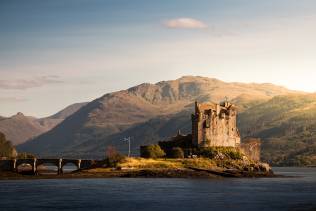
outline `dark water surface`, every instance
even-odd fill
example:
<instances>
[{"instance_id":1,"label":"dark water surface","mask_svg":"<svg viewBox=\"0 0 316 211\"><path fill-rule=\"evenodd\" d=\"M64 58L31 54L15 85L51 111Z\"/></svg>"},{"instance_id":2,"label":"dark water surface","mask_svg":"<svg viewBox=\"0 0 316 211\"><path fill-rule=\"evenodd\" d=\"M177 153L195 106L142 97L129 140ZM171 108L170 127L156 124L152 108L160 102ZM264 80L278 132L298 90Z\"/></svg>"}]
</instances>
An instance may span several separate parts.
<instances>
[{"instance_id":1,"label":"dark water surface","mask_svg":"<svg viewBox=\"0 0 316 211\"><path fill-rule=\"evenodd\" d=\"M119 210L146 210L150 211L155 210L261 210L316 210L316 168L274 168L274 172L289 176L299 176L290 178L267 178L251 179L247 178L235 179L171 179L121 178L99 179L65 179L0 181L0 210Z\"/></svg>"}]
</instances>

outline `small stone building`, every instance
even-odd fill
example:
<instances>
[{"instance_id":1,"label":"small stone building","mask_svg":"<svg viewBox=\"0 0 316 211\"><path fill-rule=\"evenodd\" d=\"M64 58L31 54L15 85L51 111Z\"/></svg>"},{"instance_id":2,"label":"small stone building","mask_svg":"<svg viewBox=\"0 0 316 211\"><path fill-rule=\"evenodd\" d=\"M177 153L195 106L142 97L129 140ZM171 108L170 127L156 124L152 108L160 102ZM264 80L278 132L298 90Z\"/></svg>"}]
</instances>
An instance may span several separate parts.
<instances>
[{"instance_id":1,"label":"small stone building","mask_svg":"<svg viewBox=\"0 0 316 211\"><path fill-rule=\"evenodd\" d=\"M212 103L201 103L195 102L195 112L192 116L192 142L193 146L198 147L211 147L215 146L236 147L240 146L240 135L236 125L237 121L237 107L226 101L220 104Z\"/></svg>"},{"instance_id":2,"label":"small stone building","mask_svg":"<svg viewBox=\"0 0 316 211\"><path fill-rule=\"evenodd\" d=\"M243 153L249 158L255 161L260 161L261 144L261 140L258 138L247 137L245 138L244 138L241 144L240 148Z\"/></svg>"},{"instance_id":3,"label":"small stone building","mask_svg":"<svg viewBox=\"0 0 316 211\"><path fill-rule=\"evenodd\" d=\"M179 130L176 136L171 137L167 140L165 141L159 141L158 143L160 147L164 150L167 156L171 153L171 150L175 147L179 147L183 149L185 157L186 156L188 156L191 152L194 147L192 144L192 135L190 134L185 135L181 134L180 130Z\"/></svg>"}]
</instances>

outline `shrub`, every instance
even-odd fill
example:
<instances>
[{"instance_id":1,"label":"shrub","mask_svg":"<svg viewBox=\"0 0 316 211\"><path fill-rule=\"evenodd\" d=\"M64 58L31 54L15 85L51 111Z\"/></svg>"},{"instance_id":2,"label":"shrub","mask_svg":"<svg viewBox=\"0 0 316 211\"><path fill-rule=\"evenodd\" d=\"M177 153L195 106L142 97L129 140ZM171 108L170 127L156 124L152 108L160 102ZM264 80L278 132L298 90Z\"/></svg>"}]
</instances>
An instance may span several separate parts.
<instances>
[{"instance_id":1,"label":"shrub","mask_svg":"<svg viewBox=\"0 0 316 211\"><path fill-rule=\"evenodd\" d=\"M141 156L141 157L146 158L160 158L165 156L165 152L161 149L159 145L149 145L147 146L141 146L140 152Z\"/></svg>"},{"instance_id":2,"label":"shrub","mask_svg":"<svg viewBox=\"0 0 316 211\"><path fill-rule=\"evenodd\" d=\"M205 147L198 149L198 152L196 153L202 157L210 158L211 159L219 157L221 158L222 156L228 158L235 160L243 159L242 158L243 154L241 153L239 149L232 147Z\"/></svg>"},{"instance_id":3,"label":"shrub","mask_svg":"<svg viewBox=\"0 0 316 211\"><path fill-rule=\"evenodd\" d=\"M234 160L238 160L242 159L243 155L239 150L230 150L232 151L228 151L227 154L230 158Z\"/></svg>"},{"instance_id":4,"label":"shrub","mask_svg":"<svg viewBox=\"0 0 316 211\"><path fill-rule=\"evenodd\" d=\"M184 158L184 153L182 149L183 148L177 147L175 147L171 149L169 157L172 158Z\"/></svg>"},{"instance_id":5,"label":"shrub","mask_svg":"<svg viewBox=\"0 0 316 211\"><path fill-rule=\"evenodd\" d=\"M117 167L119 163L123 161L125 157L126 156L124 156L117 151L115 147L111 146L110 146L108 147L107 147L106 151L106 155L105 162L108 167Z\"/></svg>"},{"instance_id":6,"label":"shrub","mask_svg":"<svg viewBox=\"0 0 316 211\"><path fill-rule=\"evenodd\" d=\"M213 159L218 153L214 147L205 147L203 148L199 148L196 153L198 155L202 157Z\"/></svg>"}]
</instances>

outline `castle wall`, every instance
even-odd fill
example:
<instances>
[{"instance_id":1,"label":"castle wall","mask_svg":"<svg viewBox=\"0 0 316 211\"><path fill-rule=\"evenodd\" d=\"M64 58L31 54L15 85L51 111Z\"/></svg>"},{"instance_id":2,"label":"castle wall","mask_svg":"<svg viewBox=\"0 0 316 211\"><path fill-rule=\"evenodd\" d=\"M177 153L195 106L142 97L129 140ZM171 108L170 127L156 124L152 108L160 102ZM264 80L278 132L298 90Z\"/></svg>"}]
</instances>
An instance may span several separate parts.
<instances>
[{"instance_id":1,"label":"castle wall","mask_svg":"<svg viewBox=\"0 0 316 211\"><path fill-rule=\"evenodd\" d=\"M226 103L222 106L217 104L200 104L196 103L195 113L192 117L192 133L193 137L192 141L194 146L199 147L224 146L228 146L235 147L239 146L240 142L240 136L236 124L236 119L237 113L236 109L233 105Z\"/></svg>"}]
</instances>

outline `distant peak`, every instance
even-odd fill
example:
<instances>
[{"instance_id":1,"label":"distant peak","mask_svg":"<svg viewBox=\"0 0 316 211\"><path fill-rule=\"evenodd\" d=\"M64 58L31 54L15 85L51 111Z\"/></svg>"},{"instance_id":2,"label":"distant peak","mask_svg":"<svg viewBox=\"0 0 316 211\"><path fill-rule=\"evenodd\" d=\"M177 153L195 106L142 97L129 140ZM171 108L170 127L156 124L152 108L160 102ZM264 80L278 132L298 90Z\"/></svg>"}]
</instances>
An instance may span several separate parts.
<instances>
[{"instance_id":1,"label":"distant peak","mask_svg":"<svg viewBox=\"0 0 316 211\"><path fill-rule=\"evenodd\" d=\"M199 76L198 76L187 75L183 76L177 79L177 81L221 81L218 79L209 77Z\"/></svg>"},{"instance_id":2,"label":"distant peak","mask_svg":"<svg viewBox=\"0 0 316 211\"><path fill-rule=\"evenodd\" d=\"M23 113L21 112L19 112L15 115L11 116L11 118L19 118L17 119L24 118L25 117Z\"/></svg>"}]
</instances>

